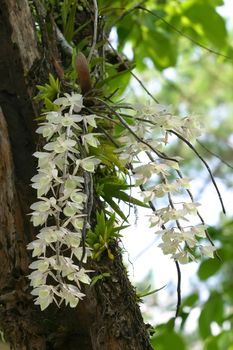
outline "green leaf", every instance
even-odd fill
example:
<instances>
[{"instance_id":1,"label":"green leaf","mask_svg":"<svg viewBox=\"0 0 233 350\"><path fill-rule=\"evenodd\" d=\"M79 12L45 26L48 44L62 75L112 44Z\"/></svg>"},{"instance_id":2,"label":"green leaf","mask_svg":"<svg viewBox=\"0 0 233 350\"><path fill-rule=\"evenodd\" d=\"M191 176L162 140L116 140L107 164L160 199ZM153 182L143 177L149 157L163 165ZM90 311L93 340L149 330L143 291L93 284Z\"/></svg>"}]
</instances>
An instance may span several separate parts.
<instances>
[{"instance_id":1,"label":"green leaf","mask_svg":"<svg viewBox=\"0 0 233 350\"><path fill-rule=\"evenodd\" d=\"M157 326L155 330L155 334L151 339L151 343L155 350L186 350L186 347L184 341L181 336L177 333L170 329L165 327L157 329Z\"/></svg>"},{"instance_id":2,"label":"green leaf","mask_svg":"<svg viewBox=\"0 0 233 350\"><path fill-rule=\"evenodd\" d=\"M227 349L228 350L233 350L233 335L232 330L228 330L230 331L224 331L220 334L218 336L218 342L219 350L223 350Z\"/></svg>"},{"instance_id":3,"label":"green leaf","mask_svg":"<svg viewBox=\"0 0 233 350\"><path fill-rule=\"evenodd\" d=\"M198 293L193 293L191 294L183 300L182 305L182 307L189 306L189 307L193 307L196 302L197 302L199 298Z\"/></svg>"},{"instance_id":4,"label":"green leaf","mask_svg":"<svg viewBox=\"0 0 233 350\"><path fill-rule=\"evenodd\" d=\"M154 31L149 31L143 34L142 43L137 47L135 49L137 55L143 55L143 57L147 57L151 58L155 66L160 70L173 66L175 66L177 57L177 51L178 45L174 45L173 39L173 35L167 31L165 31L160 28L154 27Z\"/></svg>"},{"instance_id":5,"label":"green leaf","mask_svg":"<svg viewBox=\"0 0 233 350\"><path fill-rule=\"evenodd\" d=\"M59 80L54 78L52 74L50 72L49 77L49 81L50 85L54 91L55 90L58 94L59 90Z\"/></svg>"},{"instance_id":6,"label":"green leaf","mask_svg":"<svg viewBox=\"0 0 233 350\"><path fill-rule=\"evenodd\" d=\"M110 273L106 272L104 273L103 273L93 277L92 279L91 286L93 286L99 281L111 276Z\"/></svg>"},{"instance_id":7,"label":"green leaf","mask_svg":"<svg viewBox=\"0 0 233 350\"><path fill-rule=\"evenodd\" d=\"M151 285L150 285L146 288L144 289L146 290L141 291L137 291L136 295L137 295L138 298L142 298L153 294L156 293L161 290L165 288L168 285L165 285L157 289L151 290Z\"/></svg>"},{"instance_id":8,"label":"green leaf","mask_svg":"<svg viewBox=\"0 0 233 350\"><path fill-rule=\"evenodd\" d=\"M188 1L184 3L184 9L183 15L189 18L192 24L199 24L205 35L214 46L220 49L224 47L226 43L227 33L224 19L220 16L210 4L201 2L196 0L194 1Z\"/></svg>"},{"instance_id":9,"label":"green leaf","mask_svg":"<svg viewBox=\"0 0 233 350\"><path fill-rule=\"evenodd\" d=\"M66 16L66 21L64 27L64 35L68 42L71 42L73 38L75 25L75 21L76 11L77 7L76 2L73 2L72 6L70 6L69 13L67 17Z\"/></svg>"},{"instance_id":10,"label":"green leaf","mask_svg":"<svg viewBox=\"0 0 233 350\"><path fill-rule=\"evenodd\" d=\"M199 332L202 338L205 339L209 336L211 335L211 323L215 320L220 326L223 320L223 304L222 295L216 292L213 292L210 296L208 300L204 305L201 312L198 323L199 323Z\"/></svg>"},{"instance_id":11,"label":"green leaf","mask_svg":"<svg viewBox=\"0 0 233 350\"><path fill-rule=\"evenodd\" d=\"M204 350L219 350L218 341L218 337L209 337L205 340L204 345Z\"/></svg>"},{"instance_id":12,"label":"green leaf","mask_svg":"<svg viewBox=\"0 0 233 350\"><path fill-rule=\"evenodd\" d=\"M101 212L97 212L97 226L95 226L99 229L98 230L100 233L104 231L105 229L106 222L105 221L105 215L103 209Z\"/></svg>"},{"instance_id":13,"label":"green leaf","mask_svg":"<svg viewBox=\"0 0 233 350\"><path fill-rule=\"evenodd\" d=\"M45 97L44 96L45 111L54 111L58 110L58 106L54 104L53 105L53 101L52 103L51 100Z\"/></svg>"},{"instance_id":14,"label":"green leaf","mask_svg":"<svg viewBox=\"0 0 233 350\"><path fill-rule=\"evenodd\" d=\"M132 187L131 185L127 184L126 180L123 178L118 177L120 176L114 175L112 176L106 176L102 178L98 179L98 184L102 185L103 183L104 187L104 192L110 193L111 192L112 194L112 191L125 190L130 189L128 188Z\"/></svg>"},{"instance_id":15,"label":"green leaf","mask_svg":"<svg viewBox=\"0 0 233 350\"><path fill-rule=\"evenodd\" d=\"M115 192L113 190L112 195L113 197L123 201L127 203L133 204L139 206L147 208L149 208L149 206L141 201L129 195L125 192L121 191Z\"/></svg>"},{"instance_id":16,"label":"green leaf","mask_svg":"<svg viewBox=\"0 0 233 350\"><path fill-rule=\"evenodd\" d=\"M116 72L116 73L111 75L107 78L102 80L98 83L96 85L97 88L100 88L104 86L104 85L108 85L109 87L109 83L113 80L118 79L120 78L120 80L122 76L130 72L134 67L129 68L131 69L125 69L125 70L120 72Z\"/></svg>"},{"instance_id":17,"label":"green leaf","mask_svg":"<svg viewBox=\"0 0 233 350\"><path fill-rule=\"evenodd\" d=\"M224 0L207 0L207 3L208 1L210 5L214 7L220 6L224 5Z\"/></svg>"},{"instance_id":18,"label":"green leaf","mask_svg":"<svg viewBox=\"0 0 233 350\"><path fill-rule=\"evenodd\" d=\"M190 314L191 313L182 311L179 313L179 317L181 317L181 321L182 319L180 326L180 330L184 330L183 329L188 318Z\"/></svg>"},{"instance_id":19,"label":"green leaf","mask_svg":"<svg viewBox=\"0 0 233 350\"><path fill-rule=\"evenodd\" d=\"M207 279L215 274L222 266L222 262L215 258L216 259L211 259L205 260L201 263L199 268L198 271L198 275L200 279L202 281Z\"/></svg>"},{"instance_id":20,"label":"green leaf","mask_svg":"<svg viewBox=\"0 0 233 350\"><path fill-rule=\"evenodd\" d=\"M119 216L120 217L125 221L128 222L127 219L127 218L123 212L121 210L117 204L113 201L111 197L104 196L103 198L105 199L105 200L110 206Z\"/></svg>"}]
</instances>

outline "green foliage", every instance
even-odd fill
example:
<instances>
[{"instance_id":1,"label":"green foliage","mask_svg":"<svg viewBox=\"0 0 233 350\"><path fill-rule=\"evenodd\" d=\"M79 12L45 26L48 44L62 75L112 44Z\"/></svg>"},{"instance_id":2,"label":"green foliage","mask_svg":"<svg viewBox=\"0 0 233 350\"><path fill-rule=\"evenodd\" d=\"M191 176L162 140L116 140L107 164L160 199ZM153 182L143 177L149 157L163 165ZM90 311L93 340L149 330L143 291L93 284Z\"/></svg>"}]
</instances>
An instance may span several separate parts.
<instances>
[{"instance_id":1,"label":"green foliage","mask_svg":"<svg viewBox=\"0 0 233 350\"><path fill-rule=\"evenodd\" d=\"M77 2L72 0L64 0L61 6L61 15L62 19L63 31L65 37L68 42L71 42L73 38L75 27L75 19L77 7Z\"/></svg>"},{"instance_id":2,"label":"green foliage","mask_svg":"<svg viewBox=\"0 0 233 350\"><path fill-rule=\"evenodd\" d=\"M96 283L105 279L106 278L112 277L111 276L111 274L107 272L106 272L104 273L103 273L93 277L92 279L91 286L95 285Z\"/></svg>"},{"instance_id":3,"label":"green foliage","mask_svg":"<svg viewBox=\"0 0 233 350\"><path fill-rule=\"evenodd\" d=\"M166 286L167 285L161 286L163 287L157 289L151 290L151 285L147 286L144 290L140 291L139 292L138 290L136 294L139 299L140 299L147 296L151 295L158 292L159 291L165 288Z\"/></svg>"},{"instance_id":4,"label":"green foliage","mask_svg":"<svg viewBox=\"0 0 233 350\"><path fill-rule=\"evenodd\" d=\"M91 149L91 153L101 160L101 162L108 168L113 170L115 166L120 172L124 173L127 173L127 170L120 159L115 151L116 151L116 147L109 143L107 143L103 141L103 143L101 143L101 148L93 148ZM106 121L103 125L103 128L107 129Z\"/></svg>"},{"instance_id":5,"label":"green foliage","mask_svg":"<svg viewBox=\"0 0 233 350\"><path fill-rule=\"evenodd\" d=\"M151 343L155 350L185 350L186 346L184 341L181 336L176 332L174 331L173 326L173 320L172 320L167 324L163 324L155 328L155 333L153 337L151 339Z\"/></svg>"},{"instance_id":6,"label":"green foliage","mask_svg":"<svg viewBox=\"0 0 233 350\"><path fill-rule=\"evenodd\" d=\"M87 236L87 243L89 247L93 249L93 258L98 260L103 252L107 251L109 259L113 260L114 258L109 245L116 239L120 237L119 231L129 226L116 226L116 220L115 213L109 215L109 217L107 220L104 211L99 212L101 213L97 212L96 217L96 225L94 230L89 229Z\"/></svg>"},{"instance_id":7,"label":"green foliage","mask_svg":"<svg viewBox=\"0 0 233 350\"><path fill-rule=\"evenodd\" d=\"M51 73L49 75L49 82L42 86L43 85L37 85L38 91L39 89L39 93L36 97L37 100L39 100L43 101L44 105L43 111L48 111L57 110L57 106L53 104L52 100L53 101L59 96L60 90L60 84L58 78L55 79Z\"/></svg>"},{"instance_id":8,"label":"green foliage","mask_svg":"<svg viewBox=\"0 0 233 350\"><path fill-rule=\"evenodd\" d=\"M224 19L217 13L215 8L214 8L213 4L209 3L210 4L199 1L195 1L191 0L193 1L188 1L184 2L183 9L184 7L183 15L187 17L195 28L196 26L196 33L200 32L199 37L203 40L207 41L208 40L217 48L222 49L226 45L226 41L227 33ZM206 19L208 14L208 20Z\"/></svg>"},{"instance_id":9,"label":"green foliage","mask_svg":"<svg viewBox=\"0 0 233 350\"><path fill-rule=\"evenodd\" d=\"M223 318L223 306L222 297L221 293L220 293L213 291L210 296L208 300L204 305L201 312L199 319L199 330L200 336L204 339L211 335L211 326L212 322L216 322L217 324L221 325Z\"/></svg>"},{"instance_id":10,"label":"green foliage","mask_svg":"<svg viewBox=\"0 0 233 350\"><path fill-rule=\"evenodd\" d=\"M125 178L121 177L121 178L117 175L108 175L104 177L100 176L97 181L97 193L103 198L105 202L109 204L112 208L123 220L127 221L127 218L120 208L118 204L112 199L114 198L119 202L121 201L130 205L135 205L148 208L148 205L135 198L129 194L124 191L129 190L134 186L128 184Z\"/></svg>"},{"instance_id":11,"label":"green foliage","mask_svg":"<svg viewBox=\"0 0 233 350\"><path fill-rule=\"evenodd\" d=\"M140 6L134 6L138 3L133 1L126 2L122 5L121 1L114 1L115 12L112 9L112 2L105 1L100 3L100 11L110 17L108 23L110 27L113 23L116 25L118 38L118 50L122 51L130 41L135 62L138 69L144 70L146 66L144 60L145 58L149 58L157 69L162 70L168 67L175 66L178 58L181 39L185 37L187 41L191 41L201 45L208 45L212 48L224 50L229 50L229 46L227 42L227 32L224 19L218 13L216 7L223 5L222 1L185 0L181 2L173 1L156 3L152 1L148 1Z\"/></svg>"},{"instance_id":12,"label":"green foliage","mask_svg":"<svg viewBox=\"0 0 233 350\"><path fill-rule=\"evenodd\" d=\"M223 263L216 258L214 259L212 259L204 260L201 264L198 271L198 275L201 281L202 280L206 280L210 277L214 275L220 270L222 264Z\"/></svg>"},{"instance_id":13,"label":"green foliage","mask_svg":"<svg viewBox=\"0 0 233 350\"><path fill-rule=\"evenodd\" d=\"M113 91L117 91L114 93L115 98L121 96L124 91L129 84L130 78L131 78L130 71L135 67L131 65L130 69L125 67L122 71L120 67L121 63L117 63L115 64L106 64L105 67L105 76L107 77L97 83L96 87L102 89L105 95L111 95Z\"/></svg>"}]
</instances>

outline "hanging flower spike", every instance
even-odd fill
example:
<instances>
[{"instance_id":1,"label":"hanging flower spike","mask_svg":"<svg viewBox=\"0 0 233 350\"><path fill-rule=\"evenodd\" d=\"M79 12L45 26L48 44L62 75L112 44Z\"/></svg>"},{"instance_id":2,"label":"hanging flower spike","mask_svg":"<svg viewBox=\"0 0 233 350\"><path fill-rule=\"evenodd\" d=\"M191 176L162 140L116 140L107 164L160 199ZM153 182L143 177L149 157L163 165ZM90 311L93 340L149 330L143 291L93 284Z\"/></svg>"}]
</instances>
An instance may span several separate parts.
<instances>
[{"instance_id":1,"label":"hanging flower spike","mask_svg":"<svg viewBox=\"0 0 233 350\"><path fill-rule=\"evenodd\" d=\"M40 230L36 239L28 245L28 249L32 250L32 256L38 258L28 266L34 271L29 275L33 289L31 294L36 296L35 302L43 311L53 302L59 305L63 302L71 307L76 307L80 299L85 296L81 291L81 283L90 283L89 271L79 265L83 254L82 239L82 231L86 214L84 210L88 197L85 191L84 172L92 174L100 161L91 155L82 159L77 140L81 138L87 153L88 145L96 148L99 144L96 133L88 133L88 125L91 129L96 128L96 115L78 115L73 113L80 113L83 107L83 97L79 94L72 93L53 101L59 107L56 112L48 112L45 116L46 122L42 123L36 131L45 138L47 142L43 147L44 151L37 152L33 155L38 159L38 173L32 179L32 187L37 189L38 201L31 205L31 221L35 227L39 226ZM83 261L85 262L91 251L86 247ZM47 285L48 276L54 280L53 285ZM86 133L83 133L83 124L85 124ZM55 253L52 257L51 252Z\"/></svg>"},{"instance_id":2,"label":"hanging flower spike","mask_svg":"<svg viewBox=\"0 0 233 350\"><path fill-rule=\"evenodd\" d=\"M163 152L169 141L169 135L173 129L174 131L191 141L201 134L200 124L195 118L191 117L180 118L171 114L167 108L161 105L150 105L146 106L135 106L135 113L132 118L134 124L125 129L118 140L122 146L116 151L121 159L132 164L133 170L133 177L135 181L135 185L142 187L141 195L145 203L151 203L154 208L156 199L161 198L168 202L168 206L157 209L150 217L151 226L156 228L156 233L161 235L162 243L159 245L162 249L164 254L169 254L175 260L183 264L194 259L195 251L196 247L199 247L201 255L213 256L215 249L212 245L204 247L198 243L198 237L202 238L206 236L205 232L206 227L200 224L196 226L187 225L190 221L190 216L197 216L199 203L190 202L177 202L173 198L177 197L184 193L189 193L190 183L190 179L178 177L174 179L174 172L179 171L179 159L174 157L174 161L167 159ZM145 156L149 158L149 162L145 164ZM160 130L161 135L157 135ZM155 178L157 175L157 182Z\"/></svg>"}]
</instances>

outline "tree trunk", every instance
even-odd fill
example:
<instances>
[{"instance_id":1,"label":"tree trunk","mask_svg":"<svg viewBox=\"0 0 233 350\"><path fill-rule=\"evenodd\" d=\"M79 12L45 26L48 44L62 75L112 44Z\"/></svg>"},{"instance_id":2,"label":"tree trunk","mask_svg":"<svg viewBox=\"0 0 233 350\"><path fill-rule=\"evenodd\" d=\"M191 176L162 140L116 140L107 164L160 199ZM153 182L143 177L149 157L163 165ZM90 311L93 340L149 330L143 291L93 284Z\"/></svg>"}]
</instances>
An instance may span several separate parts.
<instances>
[{"instance_id":1,"label":"tree trunk","mask_svg":"<svg viewBox=\"0 0 233 350\"><path fill-rule=\"evenodd\" d=\"M32 226L29 222L29 207L35 199L35 194L30 185L30 178L36 173L35 164L32 155L36 148L37 141L35 131L36 124L34 120L39 113L38 107L33 99L36 93L36 86L41 80L41 76L47 77L50 69L58 72L55 56L57 50L48 50L47 55L41 55L36 38L32 16L26 0L0 0L0 72L1 76L0 85L0 105L2 109L0 113L0 257L1 264L0 269L0 328L3 332L12 349L17 350L71 349L86 350L131 350L152 349L149 342L149 338L138 307L135 292L128 279L119 250L115 247L115 258L112 262L104 256L99 263L92 263L96 273L110 272L110 277L98 282L92 287L86 287L86 296L76 309L52 306L43 312L33 304L27 277L30 258L25 246L33 239L35 234Z\"/></svg>"}]
</instances>

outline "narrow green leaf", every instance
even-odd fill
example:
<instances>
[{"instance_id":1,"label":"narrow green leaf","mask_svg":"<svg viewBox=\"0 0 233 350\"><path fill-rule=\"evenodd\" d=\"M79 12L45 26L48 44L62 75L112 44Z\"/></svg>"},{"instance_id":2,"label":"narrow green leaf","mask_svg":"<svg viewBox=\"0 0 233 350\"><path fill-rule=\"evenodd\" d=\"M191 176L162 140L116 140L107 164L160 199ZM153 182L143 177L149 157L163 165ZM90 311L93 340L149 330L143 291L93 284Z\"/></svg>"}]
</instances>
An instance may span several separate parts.
<instances>
[{"instance_id":1,"label":"narrow green leaf","mask_svg":"<svg viewBox=\"0 0 233 350\"><path fill-rule=\"evenodd\" d=\"M94 286L97 282L102 280L106 278L111 276L110 273L106 272L104 273L103 273L99 275L93 277L92 279L91 286Z\"/></svg>"},{"instance_id":2,"label":"narrow green leaf","mask_svg":"<svg viewBox=\"0 0 233 350\"><path fill-rule=\"evenodd\" d=\"M141 201L133 197L122 191L117 191L119 192L112 192L113 197L114 197L123 201L129 203L139 206L147 208L149 208L149 206Z\"/></svg>"},{"instance_id":3,"label":"narrow green leaf","mask_svg":"<svg viewBox=\"0 0 233 350\"><path fill-rule=\"evenodd\" d=\"M127 218L123 212L121 210L117 204L113 201L111 197L104 196L103 198L105 199L105 200L110 206L119 216L120 217L125 221L128 222L127 219Z\"/></svg>"}]
</instances>

